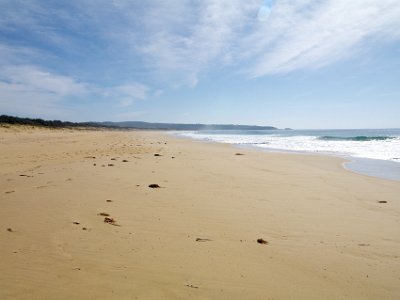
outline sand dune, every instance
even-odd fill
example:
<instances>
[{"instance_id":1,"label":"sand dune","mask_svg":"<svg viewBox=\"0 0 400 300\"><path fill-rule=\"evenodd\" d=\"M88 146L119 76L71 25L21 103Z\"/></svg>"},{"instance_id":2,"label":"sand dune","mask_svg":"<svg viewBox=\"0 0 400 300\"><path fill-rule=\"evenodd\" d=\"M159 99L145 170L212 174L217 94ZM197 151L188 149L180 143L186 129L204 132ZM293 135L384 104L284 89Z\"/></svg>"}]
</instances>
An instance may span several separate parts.
<instances>
[{"instance_id":1,"label":"sand dune","mask_svg":"<svg viewBox=\"0 0 400 300\"><path fill-rule=\"evenodd\" d=\"M321 156L274 154L174 138L162 133L141 131L46 130L23 127L2 127L0 131L0 299L400 299L400 183L350 173L341 167L342 159ZM263 239L266 243L258 243L256 239Z\"/></svg>"}]
</instances>

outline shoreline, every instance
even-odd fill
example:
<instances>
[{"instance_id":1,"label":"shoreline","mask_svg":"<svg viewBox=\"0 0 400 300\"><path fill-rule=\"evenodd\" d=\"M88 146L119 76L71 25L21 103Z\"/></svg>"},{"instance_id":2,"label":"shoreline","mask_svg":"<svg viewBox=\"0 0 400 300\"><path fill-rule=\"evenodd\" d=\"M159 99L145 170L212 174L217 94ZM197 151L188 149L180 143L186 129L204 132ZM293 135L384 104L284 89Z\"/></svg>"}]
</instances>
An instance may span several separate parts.
<instances>
[{"instance_id":1,"label":"shoreline","mask_svg":"<svg viewBox=\"0 0 400 300\"><path fill-rule=\"evenodd\" d=\"M398 299L400 295L399 280L400 221L399 182L357 175L342 168L342 159L334 157L273 153L249 149L239 149L228 144L208 143L174 137L163 132L127 131L20 130L14 132L0 128L0 254L2 258L2 271L0 275L0 299L133 299L266 299ZM150 184L158 184L160 188L149 188Z\"/></svg>"},{"instance_id":2,"label":"shoreline","mask_svg":"<svg viewBox=\"0 0 400 300\"><path fill-rule=\"evenodd\" d=\"M268 153L296 154L305 155L319 155L327 157L335 157L343 160L343 168L350 172L360 175L394 181L400 181L400 163L393 161L360 157L352 156L344 154L319 151L320 152L300 151L282 149L258 147L257 145L234 144L210 140L198 139L191 137L177 134L173 131L170 135L175 137L212 143L223 144L228 144L236 148L251 149Z\"/></svg>"}]
</instances>

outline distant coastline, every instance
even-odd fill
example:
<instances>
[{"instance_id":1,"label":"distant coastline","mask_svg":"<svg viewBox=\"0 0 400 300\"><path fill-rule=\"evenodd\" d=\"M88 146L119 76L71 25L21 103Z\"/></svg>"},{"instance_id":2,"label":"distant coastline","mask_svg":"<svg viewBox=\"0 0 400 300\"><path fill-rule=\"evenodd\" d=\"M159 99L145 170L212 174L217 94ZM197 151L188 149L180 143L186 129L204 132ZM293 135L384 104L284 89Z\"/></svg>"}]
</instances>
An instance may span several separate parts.
<instances>
[{"instance_id":1,"label":"distant coastline","mask_svg":"<svg viewBox=\"0 0 400 300\"><path fill-rule=\"evenodd\" d=\"M100 122L74 122L55 120L46 120L35 118L24 118L5 115L0 115L0 124L13 124L37 126L60 128L65 127L90 127L128 129L139 129L162 130L240 130L277 130L278 128L271 126L243 125L229 124L191 124L169 123L154 123L138 121L110 122L112 121Z\"/></svg>"}]
</instances>

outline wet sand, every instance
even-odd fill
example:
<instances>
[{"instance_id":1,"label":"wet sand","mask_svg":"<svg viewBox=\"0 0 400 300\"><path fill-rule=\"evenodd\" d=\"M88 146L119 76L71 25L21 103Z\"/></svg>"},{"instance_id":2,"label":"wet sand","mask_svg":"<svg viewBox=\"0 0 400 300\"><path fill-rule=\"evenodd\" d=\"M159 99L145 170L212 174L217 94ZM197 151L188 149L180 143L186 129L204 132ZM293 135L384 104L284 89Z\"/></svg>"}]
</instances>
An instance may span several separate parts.
<instances>
[{"instance_id":1,"label":"wet sand","mask_svg":"<svg viewBox=\"0 0 400 300\"><path fill-rule=\"evenodd\" d=\"M332 157L258 152L250 149L237 149L230 146L179 139L157 132L135 131L53 130L24 127L0 128L0 299L400 299L400 183L351 173L343 169L341 159Z\"/></svg>"}]
</instances>

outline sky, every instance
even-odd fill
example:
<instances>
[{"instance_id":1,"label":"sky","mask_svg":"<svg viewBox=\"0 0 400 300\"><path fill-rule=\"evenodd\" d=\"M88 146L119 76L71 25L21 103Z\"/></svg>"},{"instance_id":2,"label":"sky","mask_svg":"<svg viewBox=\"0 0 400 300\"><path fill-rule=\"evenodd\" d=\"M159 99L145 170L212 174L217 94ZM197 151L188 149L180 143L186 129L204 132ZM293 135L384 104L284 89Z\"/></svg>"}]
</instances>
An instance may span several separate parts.
<instances>
[{"instance_id":1,"label":"sky","mask_svg":"<svg viewBox=\"0 0 400 300\"><path fill-rule=\"evenodd\" d=\"M154 122L267 125L300 129L333 128L400 128L400 2L396 0L173 0L164 1L114 0L59 1L55 0L0 0L0 114L28 117L77 121L123 121L132 120Z\"/></svg>"}]
</instances>

